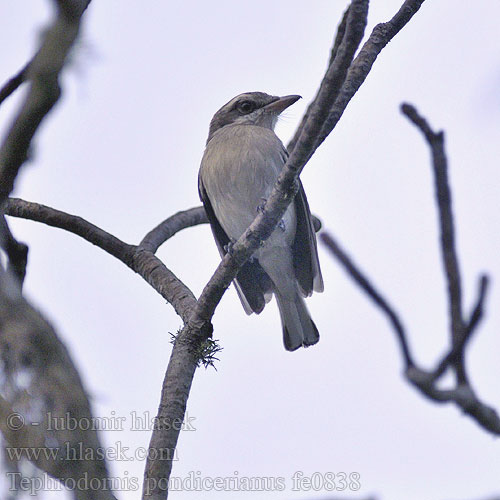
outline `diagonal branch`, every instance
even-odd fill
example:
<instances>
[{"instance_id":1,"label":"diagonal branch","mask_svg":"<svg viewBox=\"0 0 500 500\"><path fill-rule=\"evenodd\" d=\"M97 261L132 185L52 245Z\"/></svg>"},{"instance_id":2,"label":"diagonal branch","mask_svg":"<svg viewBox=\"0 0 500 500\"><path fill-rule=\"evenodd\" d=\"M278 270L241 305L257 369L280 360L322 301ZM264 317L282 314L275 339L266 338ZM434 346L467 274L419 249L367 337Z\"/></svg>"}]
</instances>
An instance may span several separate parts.
<instances>
[{"instance_id":1,"label":"diagonal branch","mask_svg":"<svg viewBox=\"0 0 500 500\"><path fill-rule=\"evenodd\" d=\"M361 38L366 20L367 0L352 0L347 17L343 38L336 55L326 75L316 101L305 122L299 137L266 203L265 208L255 219L251 225L233 246L231 254L226 254L200 296L188 322L178 336L175 344L180 346L172 352L167 373L175 367L182 367L183 371L181 375L189 378L180 378L175 382L169 381L165 383L157 416L158 421L172 422L174 418L184 415L189 390L198 360L193 354L193 346L200 345L211 330L210 322L216 307L240 268L250 257L263 241L268 238L297 192L298 186L297 178L302 169L326 135L326 125L332 103L343 80L343 73L349 65ZM143 493L143 499L160 500L167 498L168 492L158 487L149 488L152 480L160 478L164 484L168 483L172 462L148 458L146 466ZM179 432L174 427L153 429L150 447L161 448L168 448L176 444ZM364 75L359 87L371 68L361 68ZM404 5L421 4L423 0L411 2L407 0ZM358 64L355 59L346 75ZM385 43L401 29L401 25ZM334 68L339 71L339 75L333 75ZM404 24L413 16L413 11L407 18Z\"/></svg>"},{"instance_id":2,"label":"diagonal branch","mask_svg":"<svg viewBox=\"0 0 500 500\"><path fill-rule=\"evenodd\" d=\"M319 236L323 242L342 265L346 271L350 276L387 316L396 333L405 364L406 371L415 365L413 361L403 325L398 315L387 301L375 288L365 275L363 275L347 254L340 246L330 233L323 233Z\"/></svg>"},{"instance_id":3,"label":"diagonal branch","mask_svg":"<svg viewBox=\"0 0 500 500\"><path fill-rule=\"evenodd\" d=\"M484 312L484 304L489 284L489 279L486 275L482 275L480 280L478 298L470 319L468 324L464 329L461 336L452 346L450 351L441 361L434 371L434 376L436 379L443 375L449 365L456 365L457 360L464 359L465 348L479 324Z\"/></svg>"},{"instance_id":4,"label":"diagonal branch","mask_svg":"<svg viewBox=\"0 0 500 500\"><path fill-rule=\"evenodd\" d=\"M496 435L500 435L500 419L495 409L480 401L468 381L464 360L466 346L482 319L489 281L486 275L481 275L476 303L468 322L463 319L460 303L461 297L461 284L455 248L451 199L451 195L447 177L447 161L444 149L443 133L434 133L428 124L417 112L413 106L406 104L402 106L403 112L423 133L431 147L435 177L436 203L438 208L441 234L440 240L443 256L443 262L448 283L449 313L452 318L452 340L450 349L441 359L433 371L426 371L415 364L410 353L406 334L401 321L390 304L386 301L369 280L340 247L333 237L323 233L322 240L349 275L388 318L397 336L406 366L405 373L406 379L427 397L438 403L453 402L465 413L469 415L483 428ZM455 387L444 390L438 388L437 381L449 367L456 373Z\"/></svg>"},{"instance_id":5,"label":"diagonal branch","mask_svg":"<svg viewBox=\"0 0 500 500\"><path fill-rule=\"evenodd\" d=\"M349 66L360 43L366 26L368 10L368 2L352 2L345 12L337 30L328 65L327 70L322 80L316 96L308 106L302 119L287 147L288 151L292 151L295 147L300 136L311 114L321 112L327 113L331 107L345 79Z\"/></svg>"},{"instance_id":6,"label":"diagonal branch","mask_svg":"<svg viewBox=\"0 0 500 500\"><path fill-rule=\"evenodd\" d=\"M457 384L455 388L444 390L438 388L435 383L439 375L443 373L442 366L446 367L455 354L453 347L442 359L435 371L429 372L421 368L414 363L408 346L407 335L401 321L392 307L353 261L340 246L331 235L323 233L321 237L322 241L344 268L348 274L387 317L395 332L406 364L405 375L406 379L428 398L439 403L453 402L466 414L472 417L481 427L495 435L500 435L500 419L495 409L481 402L469 384ZM480 295L474 314L480 317L486 290L483 280ZM474 323L477 325L478 318Z\"/></svg>"},{"instance_id":7,"label":"diagonal branch","mask_svg":"<svg viewBox=\"0 0 500 500\"><path fill-rule=\"evenodd\" d=\"M329 106L341 82L343 67L350 62L363 33L368 5L367 0L353 0L348 15L345 34L337 54L322 83L317 97L295 146L290 155L265 205L265 210L257 215L253 222L233 247L233 251L225 256L199 298L197 306L190 321L192 328L198 328L210 321L217 305L238 271L259 246L268 238L297 192L299 174L317 147L317 137L328 114ZM339 75L334 74L339 70Z\"/></svg>"},{"instance_id":8,"label":"diagonal branch","mask_svg":"<svg viewBox=\"0 0 500 500\"><path fill-rule=\"evenodd\" d=\"M349 68L345 81L324 125L318 140L318 146L323 142L336 125L341 117L350 101L365 80L379 54L385 47L413 17L423 4L424 0L406 0L399 10L391 20L385 23L381 23L376 26Z\"/></svg>"},{"instance_id":9,"label":"diagonal branch","mask_svg":"<svg viewBox=\"0 0 500 500\"><path fill-rule=\"evenodd\" d=\"M309 106L302 122L291 141L289 147L292 154L297 150L297 146L301 144L302 154L307 153L304 160L304 164L308 161L320 143L318 137L333 104L344 82L355 53L363 37L367 21L368 9L368 0L352 0L350 5L339 27L328 68L323 78L318 91L313 101ZM300 140L303 134L305 134L302 143Z\"/></svg>"}]
</instances>

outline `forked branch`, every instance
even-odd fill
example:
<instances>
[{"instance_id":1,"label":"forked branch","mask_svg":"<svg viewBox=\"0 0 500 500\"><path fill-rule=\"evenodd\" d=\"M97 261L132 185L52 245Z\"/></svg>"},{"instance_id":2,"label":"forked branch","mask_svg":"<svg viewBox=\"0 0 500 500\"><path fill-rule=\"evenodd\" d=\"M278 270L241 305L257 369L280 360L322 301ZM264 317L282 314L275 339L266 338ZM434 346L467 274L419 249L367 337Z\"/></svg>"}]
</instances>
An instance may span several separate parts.
<instances>
[{"instance_id":1,"label":"forked branch","mask_svg":"<svg viewBox=\"0 0 500 500\"><path fill-rule=\"evenodd\" d=\"M226 255L197 301L187 287L160 261L153 255L159 245L182 228L205 222L205 215L199 208L177 214L146 235L140 245L130 245L76 216L62 213L50 208L15 200L8 201L6 211L10 214L34 219L72 232L86 239L121 260L145 279L172 304L185 324L176 339L165 376L157 418L163 425L155 426L150 443L150 450L166 449L173 452L179 435L178 427L172 423L183 419L193 377L200 360L199 353L211 332L211 318L223 294L243 264L271 233L297 191L297 178L304 166L321 143L332 130L354 94L367 76L375 59L382 49L408 22L422 4L424 0L406 0L400 10L390 22L377 26L355 59L354 57L363 38L368 8L368 0L352 0L336 35L327 70L317 95L298 129L290 147L290 156L264 209L234 246L232 253ZM48 58L43 46L29 67L27 75L31 85L28 100L16 119L0 152L0 203L10 194L17 174L27 154L30 142L39 124L57 100L59 93L57 77L66 57L67 50L78 33L77 21L89 1L65 2L58 0L62 26L73 29L62 29L63 39L56 42L62 49L55 58ZM148 453L143 494L143 498L158 500L167 498L172 461L154 459L165 454ZM40 78L41 70L46 72L48 86ZM411 366L411 358L407 352L407 365ZM20 74L17 82L25 78L27 74Z\"/></svg>"},{"instance_id":2,"label":"forked branch","mask_svg":"<svg viewBox=\"0 0 500 500\"><path fill-rule=\"evenodd\" d=\"M439 216L440 242L445 277L448 285L447 290L449 305L451 338L449 350L444 354L433 371L427 371L417 366L411 354L406 331L400 318L393 308L340 246L331 235L322 234L321 238L323 242L341 264L348 274L388 318L396 334L402 353L405 364L405 375L408 381L416 387L426 396L436 402L454 402L462 411L470 416L483 428L496 435L500 435L500 419L495 409L480 401L470 384L464 362L466 345L482 319L489 281L486 275L480 275L478 294L474 308L469 318L464 318L462 311L461 296L461 281L455 243L451 191L449 187L443 132L434 133L424 118L420 116L414 107L408 104L403 104L402 111L419 129L427 140L432 154L436 201ZM450 389L438 389L437 382L448 369L452 370L456 377L455 386Z\"/></svg>"}]
</instances>

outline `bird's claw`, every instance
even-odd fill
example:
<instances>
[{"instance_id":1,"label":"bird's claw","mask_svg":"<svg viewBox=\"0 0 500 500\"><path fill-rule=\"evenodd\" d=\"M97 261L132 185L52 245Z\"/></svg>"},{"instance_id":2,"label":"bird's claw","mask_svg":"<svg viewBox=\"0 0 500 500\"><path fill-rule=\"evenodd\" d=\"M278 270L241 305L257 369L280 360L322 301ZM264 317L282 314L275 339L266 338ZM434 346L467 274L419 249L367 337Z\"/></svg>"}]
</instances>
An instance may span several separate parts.
<instances>
[{"instance_id":1,"label":"bird's claw","mask_svg":"<svg viewBox=\"0 0 500 500\"><path fill-rule=\"evenodd\" d=\"M233 255L233 242L229 241L223 248L224 248L225 252L231 254L229 255Z\"/></svg>"},{"instance_id":2,"label":"bird's claw","mask_svg":"<svg viewBox=\"0 0 500 500\"><path fill-rule=\"evenodd\" d=\"M278 224L278 227L284 232L286 231L286 227L285 222L283 219L281 219Z\"/></svg>"}]
</instances>

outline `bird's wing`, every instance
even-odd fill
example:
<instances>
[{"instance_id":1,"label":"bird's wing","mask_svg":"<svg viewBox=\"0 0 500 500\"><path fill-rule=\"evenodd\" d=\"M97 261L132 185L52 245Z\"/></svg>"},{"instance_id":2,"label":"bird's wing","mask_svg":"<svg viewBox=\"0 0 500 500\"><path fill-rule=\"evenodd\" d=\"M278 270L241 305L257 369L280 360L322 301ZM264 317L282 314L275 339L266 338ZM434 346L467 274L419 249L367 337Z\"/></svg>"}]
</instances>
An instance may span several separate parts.
<instances>
[{"instance_id":1,"label":"bird's wing","mask_svg":"<svg viewBox=\"0 0 500 500\"><path fill-rule=\"evenodd\" d=\"M272 283L269 277L256 260L246 262L238 273L237 277L234 281L236 289L245 311L248 315L254 312L258 314L263 310L266 303L271 299L272 293ZM203 203L221 258L227 253L227 247L230 242L230 239L218 221L209 198L203 184L200 174L198 186L200 198Z\"/></svg>"},{"instance_id":2,"label":"bird's wing","mask_svg":"<svg viewBox=\"0 0 500 500\"><path fill-rule=\"evenodd\" d=\"M296 216L296 234L292 245L293 261L295 273L300 289L304 296L310 296L313 291L322 292L324 287L319 262L316 239L308 202L302 184L299 179L299 189L294 200Z\"/></svg>"},{"instance_id":3,"label":"bird's wing","mask_svg":"<svg viewBox=\"0 0 500 500\"><path fill-rule=\"evenodd\" d=\"M310 296L313 291L322 292L324 287L319 262L316 238L311 215L308 203L302 183L299 178L299 189L293 201L296 215L296 232L292 247L293 260L295 275L301 291L304 296ZM285 164L289 156L287 150L283 147L282 156Z\"/></svg>"}]
</instances>

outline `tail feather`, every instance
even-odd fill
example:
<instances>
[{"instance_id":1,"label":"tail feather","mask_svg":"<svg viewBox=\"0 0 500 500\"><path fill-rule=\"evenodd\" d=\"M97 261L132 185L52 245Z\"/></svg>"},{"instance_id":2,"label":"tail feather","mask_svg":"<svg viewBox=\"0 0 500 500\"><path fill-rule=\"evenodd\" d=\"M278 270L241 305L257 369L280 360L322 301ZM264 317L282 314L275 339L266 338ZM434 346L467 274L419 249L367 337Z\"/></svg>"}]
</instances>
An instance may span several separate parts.
<instances>
[{"instance_id":1,"label":"tail feather","mask_svg":"<svg viewBox=\"0 0 500 500\"><path fill-rule=\"evenodd\" d=\"M280 314L283 330L283 339L286 350L293 351L302 346L306 347L315 344L319 341L319 333L316 326L310 316L304 300L298 293L292 301L276 292L276 297Z\"/></svg>"}]
</instances>

